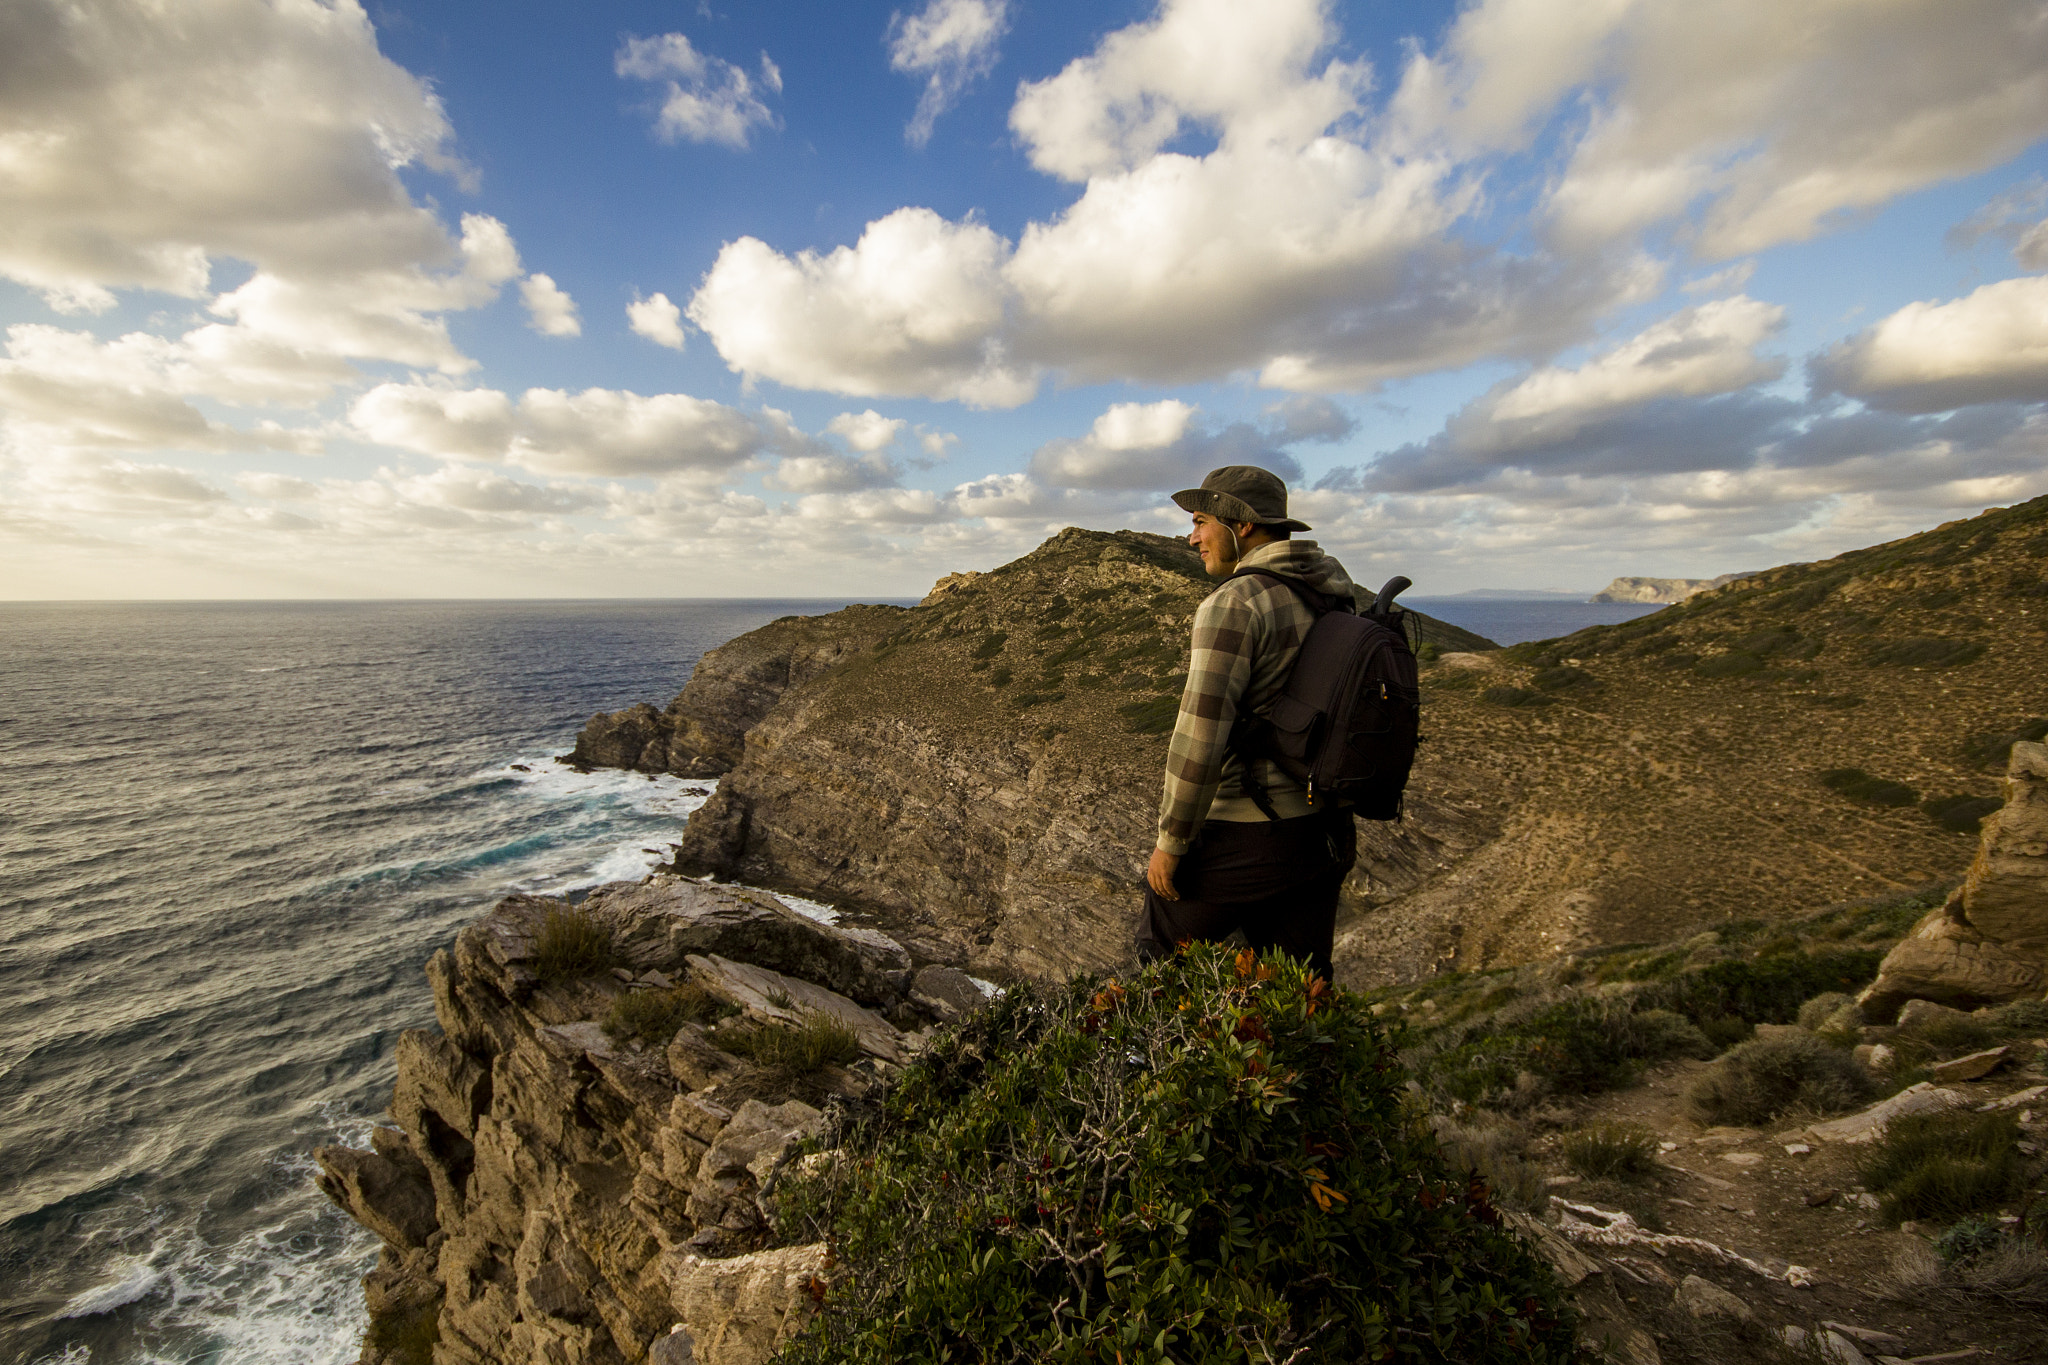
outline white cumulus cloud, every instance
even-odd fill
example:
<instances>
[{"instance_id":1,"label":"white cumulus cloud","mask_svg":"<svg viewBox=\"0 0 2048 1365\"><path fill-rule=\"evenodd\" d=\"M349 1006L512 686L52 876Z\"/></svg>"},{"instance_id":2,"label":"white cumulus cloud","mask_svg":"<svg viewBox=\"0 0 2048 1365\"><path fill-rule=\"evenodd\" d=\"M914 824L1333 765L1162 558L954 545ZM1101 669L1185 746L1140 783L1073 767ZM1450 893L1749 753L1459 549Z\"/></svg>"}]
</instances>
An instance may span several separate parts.
<instances>
[{"instance_id":1,"label":"white cumulus cloud","mask_svg":"<svg viewBox=\"0 0 2048 1365\"><path fill-rule=\"evenodd\" d=\"M681 324L681 310L665 294L658 292L644 299L638 299L626 306L630 329L638 335L659 345L679 351L685 349L686 339Z\"/></svg>"},{"instance_id":2,"label":"white cumulus cloud","mask_svg":"<svg viewBox=\"0 0 2048 1365\"><path fill-rule=\"evenodd\" d=\"M1935 412L1975 404L2009 401L2034 402L2048 400L2048 276L2034 275L1990 283L1955 301L1909 303L1867 330L1826 350L1808 367L1817 389L1856 397L1873 406L1904 412Z\"/></svg>"},{"instance_id":3,"label":"white cumulus cloud","mask_svg":"<svg viewBox=\"0 0 2048 1365\"><path fill-rule=\"evenodd\" d=\"M928 78L905 137L915 148L927 145L938 117L954 104L969 85L992 70L999 56L999 44L1009 25L1007 0L931 0L917 15L894 14L887 34L892 70Z\"/></svg>"},{"instance_id":4,"label":"white cumulus cloud","mask_svg":"<svg viewBox=\"0 0 2048 1365\"><path fill-rule=\"evenodd\" d=\"M871 408L859 413L840 413L826 424L826 432L842 437L854 450L867 453L879 451L893 444L908 424L904 419L887 418Z\"/></svg>"},{"instance_id":5,"label":"white cumulus cloud","mask_svg":"<svg viewBox=\"0 0 2048 1365\"><path fill-rule=\"evenodd\" d=\"M581 336L581 326L575 303L570 295L558 287L552 277L543 273L532 273L520 284L521 296L529 316L529 327L546 336L565 337Z\"/></svg>"},{"instance_id":6,"label":"white cumulus cloud","mask_svg":"<svg viewBox=\"0 0 2048 1365\"><path fill-rule=\"evenodd\" d=\"M760 419L718 403L681 394L644 395L595 387L577 393L541 388L528 389L516 402L500 391L389 383L372 388L353 404L348 420L366 440L443 458L507 462L541 473L578 476L721 475L784 438L781 424Z\"/></svg>"},{"instance_id":7,"label":"white cumulus cloud","mask_svg":"<svg viewBox=\"0 0 2048 1365\"><path fill-rule=\"evenodd\" d=\"M754 79L735 63L697 51L685 34L672 32L649 38L628 38L617 52L614 64L617 76L665 84L663 99L655 121L655 134L665 141L711 142L744 151L755 129L777 127L776 117L759 96ZM762 53L762 85L772 93L782 90L780 70Z\"/></svg>"},{"instance_id":8,"label":"white cumulus cloud","mask_svg":"<svg viewBox=\"0 0 2048 1365\"><path fill-rule=\"evenodd\" d=\"M1285 421L1263 428L1237 421L1214 431L1197 422L1197 409L1181 400L1171 399L1150 403L1116 403L1096 418L1085 437L1050 441L1032 454L1029 469L1035 480L1052 487L1104 490L1159 490L1196 485L1210 469L1232 464L1257 464L1292 482L1302 479L1300 464L1278 447L1282 439L1301 439L1287 431Z\"/></svg>"}]
</instances>

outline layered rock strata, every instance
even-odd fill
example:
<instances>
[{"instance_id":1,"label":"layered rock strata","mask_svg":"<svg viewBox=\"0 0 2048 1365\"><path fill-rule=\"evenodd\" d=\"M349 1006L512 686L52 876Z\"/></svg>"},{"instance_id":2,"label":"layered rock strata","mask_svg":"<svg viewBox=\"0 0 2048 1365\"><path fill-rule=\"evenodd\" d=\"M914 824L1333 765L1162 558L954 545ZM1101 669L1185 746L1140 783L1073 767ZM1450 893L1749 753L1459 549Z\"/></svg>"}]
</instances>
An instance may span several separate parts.
<instances>
[{"instance_id":1,"label":"layered rock strata","mask_svg":"<svg viewBox=\"0 0 2048 1365\"><path fill-rule=\"evenodd\" d=\"M1885 957L1876 980L1858 997L1867 1020L1889 1021L1908 1000L1926 1000L1953 1006L1980 1006L2048 994L2048 745L2020 741L2012 746L2002 808L1984 820L1977 854L1962 884Z\"/></svg>"},{"instance_id":2,"label":"layered rock strata","mask_svg":"<svg viewBox=\"0 0 2048 1365\"><path fill-rule=\"evenodd\" d=\"M824 1263L820 1247L768 1248L776 1183L800 1140L817 1131L827 1108L860 1100L912 1052L933 1020L976 1007L979 989L943 967L914 972L911 954L883 934L807 920L768 895L666 876L597 890L579 909L609 932L618 967L574 980L542 980L536 944L549 914L568 911L565 902L511 896L427 964L440 1031L409 1031L400 1040L391 1127L376 1129L371 1150L320 1150L320 1188L385 1243L365 1288L373 1319L364 1365L400 1365L407 1322L414 1342L433 1335L435 1365L479 1365L510 1360L586 1365L642 1362L755 1365L801 1323ZM693 981L762 1024L825 1014L853 1028L862 1056L795 1079L721 1049L721 1033L688 1023L661 1049L613 1039L602 1024L620 996Z\"/></svg>"}]
</instances>

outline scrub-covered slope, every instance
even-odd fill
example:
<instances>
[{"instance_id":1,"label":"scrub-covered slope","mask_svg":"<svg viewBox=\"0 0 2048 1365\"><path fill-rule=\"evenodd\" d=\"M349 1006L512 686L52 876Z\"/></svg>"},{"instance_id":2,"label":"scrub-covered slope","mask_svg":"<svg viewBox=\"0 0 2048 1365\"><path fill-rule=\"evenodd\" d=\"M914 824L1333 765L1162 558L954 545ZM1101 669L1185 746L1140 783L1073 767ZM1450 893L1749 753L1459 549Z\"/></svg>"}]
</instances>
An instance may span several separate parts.
<instances>
[{"instance_id":1,"label":"scrub-covered slope","mask_svg":"<svg viewBox=\"0 0 2048 1365\"><path fill-rule=\"evenodd\" d=\"M2048 499L2039 499L1830 560L1760 572L1633 622L1429 667L1424 678L1428 762L1480 775L1481 811L1499 822L1500 835L1446 878L1353 926L1338 950L1358 981L1417 974L1416 963L1478 967L1598 944L1665 939L1741 916L1796 916L1849 897L1902 890L1960 876L1975 849L1976 820L1995 806L2010 743L2048 731Z\"/></svg>"}]
</instances>

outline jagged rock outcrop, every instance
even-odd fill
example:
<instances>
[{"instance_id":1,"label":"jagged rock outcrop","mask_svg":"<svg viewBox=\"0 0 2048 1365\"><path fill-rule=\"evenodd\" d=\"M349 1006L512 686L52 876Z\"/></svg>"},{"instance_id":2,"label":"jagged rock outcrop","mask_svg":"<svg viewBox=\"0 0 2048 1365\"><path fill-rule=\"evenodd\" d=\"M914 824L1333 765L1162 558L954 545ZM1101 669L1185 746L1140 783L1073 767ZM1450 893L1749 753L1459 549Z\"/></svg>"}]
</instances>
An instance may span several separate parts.
<instances>
[{"instance_id":1,"label":"jagged rock outcrop","mask_svg":"<svg viewBox=\"0 0 2048 1365\"><path fill-rule=\"evenodd\" d=\"M1888 1021L1906 1001L1918 999L1973 1007L2048 994L2048 746L2020 741L2011 747L2002 808L1984 821L1978 852L1963 883L1941 908L1929 914L1884 958L1878 978L1858 997L1867 1018Z\"/></svg>"},{"instance_id":2,"label":"jagged rock outcrop","mask_svg":"<svg viewBox=\"0 0 2048 1365\"><path fill-rule=\"evenodd\" d=\"M870 647L901 626L904 608L862 605L819 617L788 616L710 651L698 662L682 692L662 711L645 702L590 719L565 761L581 768L612 767L693 777L717 777L740 761L744 735L790 690Z\"/></svg>"},{"instance_id":3,"label":"jagged rock outcrop","mask_svg":"<svg viewBox=\"0 0 2048 1365\"><path fill-rule=\"evenodd\" d=\"M441 1031L410 1031L401 1039L391 1112L398 1128L376 1130L372 1150L321 1149L319 1187L386 1244L365 1289L373 1320L430 1318L437 1328L436 1365L515 1361L616 1365L647 1360L704 1365L756 1365L803 1320L810 1276L822 1273L821 1248L766 1249L776 1185L801 1139L817 1131L827 1106L861 1100L916 1044L903 1028L922 1028L938 1017L913 996L914 958L878 932L814 922L764 894L664 876L594 891L579 910L609 931L617 968L571 980L542 979L537 945L548 916L567 903L524 895L506 898L427 964ZM664 1047L617 1040L601 1026L618 997L691 979L761 1021L821 1013L859 1021L860 1059L793 1078L720 1049L718 1033L687 1024ZM364 1365L396 1365L396 1358L369 1344Z\"/></svg>"}]
</instances>

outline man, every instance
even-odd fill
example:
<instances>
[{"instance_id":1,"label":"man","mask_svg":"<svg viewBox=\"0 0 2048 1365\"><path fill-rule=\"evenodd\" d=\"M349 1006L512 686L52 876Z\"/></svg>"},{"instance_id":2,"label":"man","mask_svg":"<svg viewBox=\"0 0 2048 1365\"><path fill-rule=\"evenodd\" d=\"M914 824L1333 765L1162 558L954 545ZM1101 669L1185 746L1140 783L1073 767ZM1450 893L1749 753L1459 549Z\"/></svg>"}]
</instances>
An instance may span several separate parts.
<instances>
[{"instance_id":1,"label":"man","mask_svg":"<svg viewBox=\"0 0 2048 1365\"><path fill-rule=\"evenodd\" d=\"M1261 575L1227 581L1202 602L1194 616L1189 673L1169 749L1156 841L1147 871L1145 903L1135 937L1141 959L1150 960L1189 940L1219 940L1239 930L1254 949L1280 948L1329 977L1337 893L1355 858L1355 832L1349 811L1310 806L1303 788L1267 759L1254 760L1248 784L1244 760L1228 746L1238 716L1264 714L1281 692L1316 614L1292 588ZM1291 539L1311 527L1288 517L1286 483L1260 467L1232 466L1212 471L1198 488L1173 494L1173 501L1194 516L1190 540L1211 577L1226 578L1241 567L1287 576L1350 611L1354 586L1342 566L1311 542Z\"/></svg>"}]
</instances>

